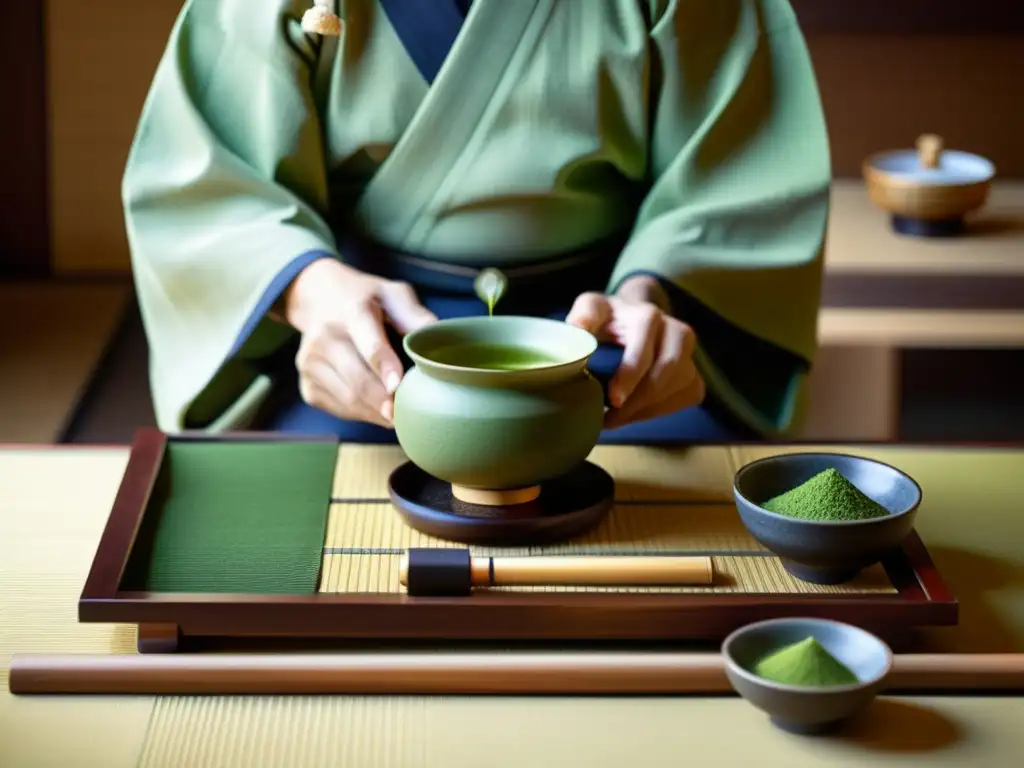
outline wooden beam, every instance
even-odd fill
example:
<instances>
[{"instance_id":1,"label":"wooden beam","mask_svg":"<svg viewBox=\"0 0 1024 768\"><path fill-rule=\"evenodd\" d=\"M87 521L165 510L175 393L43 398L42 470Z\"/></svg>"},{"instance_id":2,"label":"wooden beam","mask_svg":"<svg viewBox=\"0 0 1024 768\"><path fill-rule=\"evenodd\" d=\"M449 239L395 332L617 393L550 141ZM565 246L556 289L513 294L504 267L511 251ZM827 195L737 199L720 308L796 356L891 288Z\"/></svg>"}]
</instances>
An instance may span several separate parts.
<instances>
[{"instance_id":1,"label":"wooden beam","mask_svg":"<svg viewBox=\"0 0 1024 768\"><path fill-rule=\"evenodd\" d=\"M809 34L940 35L1024 35L1024 15L1017 0L791 0L805 32Z\"/></svg>"},{"instance_id":2,"label":"wooden beam","mask_svg":"<svg viewBox=\"0 0 1024 768\"><path fill-rule=\"evenodd\" d=\"M819 315L818 337L821 345L842 346L878 346L907 348L958 349L1024 349L1024 312L1004 311L956 311L901 309L858 309L825 307Z\"/></svg>"},{"instance_id":3,"label":"wooden beam","mask_svg":"<svg viewBox=\"0 0 1024 768\"><path fill-rule=\"evenodd\" d=\"M42 276L49 273L48 157L47 142L46 85L43 0L20 0L4 4L3 20L0 24L0 100L7 108L0 122L0 142L5 154L2 193L0 197L0 278L15 276Z\"/></svg>"}]
</instances>

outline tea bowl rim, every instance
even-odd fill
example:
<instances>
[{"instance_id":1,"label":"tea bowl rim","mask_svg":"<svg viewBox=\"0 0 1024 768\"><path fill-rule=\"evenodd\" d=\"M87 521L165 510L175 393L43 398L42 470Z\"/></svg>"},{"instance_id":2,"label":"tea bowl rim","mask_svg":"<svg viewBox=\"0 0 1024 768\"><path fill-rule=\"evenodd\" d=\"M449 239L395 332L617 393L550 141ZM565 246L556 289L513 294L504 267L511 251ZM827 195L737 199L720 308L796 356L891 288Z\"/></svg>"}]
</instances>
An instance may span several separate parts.
<instances>
[{"instance_id":1,"label":"tea bowl rim","mask_svg":"<svg viewBox=\"0 0 1024 768\"><path fill-rule=\"evenodd\" d=\"M838 620L808 616L780 617L754 622L740 627L729 634L722 643L720 652L728 669L749 683L758 686L785 693L815 695L853 693L866 690L883 682L890 675L894 662L894 654L890 646L879 636L861 627ZM744 635L774 626L785 626L794 624L829 625L837 628L843 632L861 636L881 650L884 660L881 671L870 679L847 684L821 687L786 684L764 678L744 668L734 656L732 648L736 641ZM839 659L840 663L846 663Z\"/></svg>"},{"instance_id":2,"label":"tea bowl rim","mask_svg":"<svg viewBox=\"0 0 1024 768\"><path fill-rule=\"evenodd\" d=\"M799 451L795 452L774 454L746 463L735 472L733 480L733 492L756 512L769 518L797 525L828 528L879 525L889 521L911 515L919 508L923 500L923 490L920 484L908 473L896 466L876 459L843 452L813 451ZM910 483L915 492L915 497L912 503L902 510L892 511L887 508L888 515L862 520L808 520L772 512L749 498L740 488L741 478L747 471L760 464L784 461L790 457L809 457L838 457L871 464L891 470Z\"/></svg>"},{"instance_id":3,"label":"tea bowl rim","mask_svg":"<svg viewBox=\"0 0 1024 768\"><path fill-rule=\"evenodd\" d=\"M582 365L598 350L599 343L595 335L587 330L560 320L549 318L526 315L497 315L493 316L473 316L442 319L417 329L405 335L402 340L404 350L417 366L421 364L452 372L467 373L485 373L489 376L519 376L527 372L543 372ZM483 323L503 324L507 325L513 322L543 325L563 331L567 329L574 335L587 339L588 352L566 360L561 360L555 363L532 366L526 369L489 369L438 362L414 350L412 346L416 339L440 328L447 328L479 325Z\"/></svg>"}]
</instances>

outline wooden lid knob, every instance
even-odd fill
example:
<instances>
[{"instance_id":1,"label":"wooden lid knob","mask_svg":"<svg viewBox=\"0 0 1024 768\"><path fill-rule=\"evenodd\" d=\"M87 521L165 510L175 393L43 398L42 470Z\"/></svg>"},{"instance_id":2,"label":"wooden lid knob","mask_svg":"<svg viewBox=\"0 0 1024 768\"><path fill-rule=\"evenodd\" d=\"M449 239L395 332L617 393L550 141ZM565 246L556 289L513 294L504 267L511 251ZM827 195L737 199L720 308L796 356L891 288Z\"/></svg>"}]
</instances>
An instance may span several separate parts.
<instances>
[{"instance_id":1,"label":"wooden lid knob","mask_svg":"<svg viewBox=\"0 0 1024 768\"><path fill-rule=\"evenodd\" d=\"M933 134L925 134L918 138L917 145L918 155L921 165L925 168L933 169L939 167L940 159L943 149L943 141L940 136Z\"/></svg>"}]
</instances>

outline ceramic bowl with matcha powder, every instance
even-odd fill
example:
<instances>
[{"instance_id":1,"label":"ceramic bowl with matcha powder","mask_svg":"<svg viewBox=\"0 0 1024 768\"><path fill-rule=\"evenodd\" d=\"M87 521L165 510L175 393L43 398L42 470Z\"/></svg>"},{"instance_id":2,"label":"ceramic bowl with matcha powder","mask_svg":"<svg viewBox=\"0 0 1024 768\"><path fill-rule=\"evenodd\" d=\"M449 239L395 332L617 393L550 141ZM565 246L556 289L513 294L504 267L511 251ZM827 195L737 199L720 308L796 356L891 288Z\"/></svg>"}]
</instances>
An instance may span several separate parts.
<instances>
[{"instance_id":1,"label":"ceramic bowl with matcha powder","mask_svg":"<svg viewBox=\"0 0 1024 768\"><path fill-rule=\"evenodd\" d=\"M796 578L812 583L827 585L847 582L900 546L913 527L922 496L921 488L909 475L890 465L868 458L838 453L808 452L775 455L752 462L738 470L734 482L734 496L742 522L751 534L762 546L779 556L785 569Z\"/></svg>"},{"instance_id":2,"label":"ceramic bowl with matcha powder","mask_svg":"<svg viewBox=\"0 0 1024 768\"><path fill-rule=\"evenodd\" d=\"M844 723L864 710L883 688L892 667L893 655L887 644L876 636L858 627L835 621L811 618L784 618L759 622L740 628L725 639L722 649L726 673L732 687L746 700L766 713L775 725L787 731L802 734L825 734L841 728Z\"/></svg>"},{"instance_id":3,"label":"ceramic bowl with matcha powder","mask_svg":"<svg viewBox=\"0 0 1024 768\"><path fill-rule=\"evenodd\" d=\"M411 462L432 476L462 488L492 491L526 488L563 475L584 462L598 441L604 421L604 394L601 384L591 376L586 365L599 344L591 333L558 320L521 316L485 316L443 320L404 336L403 345L415 366L406 373L395 397L394 422L398 441Z\"/></svg>"}]
</instances>

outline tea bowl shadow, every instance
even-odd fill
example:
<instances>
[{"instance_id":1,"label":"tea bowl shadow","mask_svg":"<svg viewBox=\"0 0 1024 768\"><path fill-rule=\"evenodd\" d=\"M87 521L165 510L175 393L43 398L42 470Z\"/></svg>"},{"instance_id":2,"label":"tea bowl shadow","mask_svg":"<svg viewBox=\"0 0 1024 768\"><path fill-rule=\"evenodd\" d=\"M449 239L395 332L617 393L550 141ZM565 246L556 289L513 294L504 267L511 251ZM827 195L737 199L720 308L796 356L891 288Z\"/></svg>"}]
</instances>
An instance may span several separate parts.
<instances>
[{"instance_id":1,"label":"tea bowl shadow","mask_svg":"<svg viewBox=\"0 0 1024 768\"><path fill-rule=\"evenodd\" d=\"M969 236L985 236L1024 233L1024 218L1019 217L988 215L980 215L966 220L965 234Z\"/></svg>"},{"instance_id":2,"label":"tea bowl shadow","mask_svg":"<svg viewBox=\"0 0 1024 768\"><path fill-rule=\"evenodd\" d=\"M963 730L960 725L930 707L894 698L878 698L860 714L852 718L837 735L844 743L865 751L887 754L921 754L941 751L957 744L963 737Z\"/></svg>"},{"instance_id":3,"label":"tea bowl shadow","mask_svg":"<svg viewBox=\"0 0 1024 768\"><path fill-rule=\"evenodd\" d=\"M909 475L885 463L864 457L838 453L807 452L774 455L748 463L735 474L734 497L743 524L757 541L780 558L786 571L796 578L815 584L832 585L849 581L899 547L912 529L922 497L921 488ZM836 469L862 492L888 510L888 515L865 520L847 521L805 520L771 512L760 505L767 500L793 489L826 469Z\"/></svg>"},{"instance_id":4,"label":"tea bowl shadow","mask_svg":"<svg viewBox=\"0 0 1024 768\"><path fill-rule=\"evenodd\" d=\"M1000 593L1010 594L1024 590L1024 564L1001 558L989 553L941 545L929 544L929 552L938 569L947 579L959 603L960 619L956 627L939 630L922 630L923 636L916 641L926 650L953 650L966 653L987 653L1024 652L1024 639L1012 628L1012 614L1008 615L1005 607L999 608Z\"/></svg>"}]
</instances>

